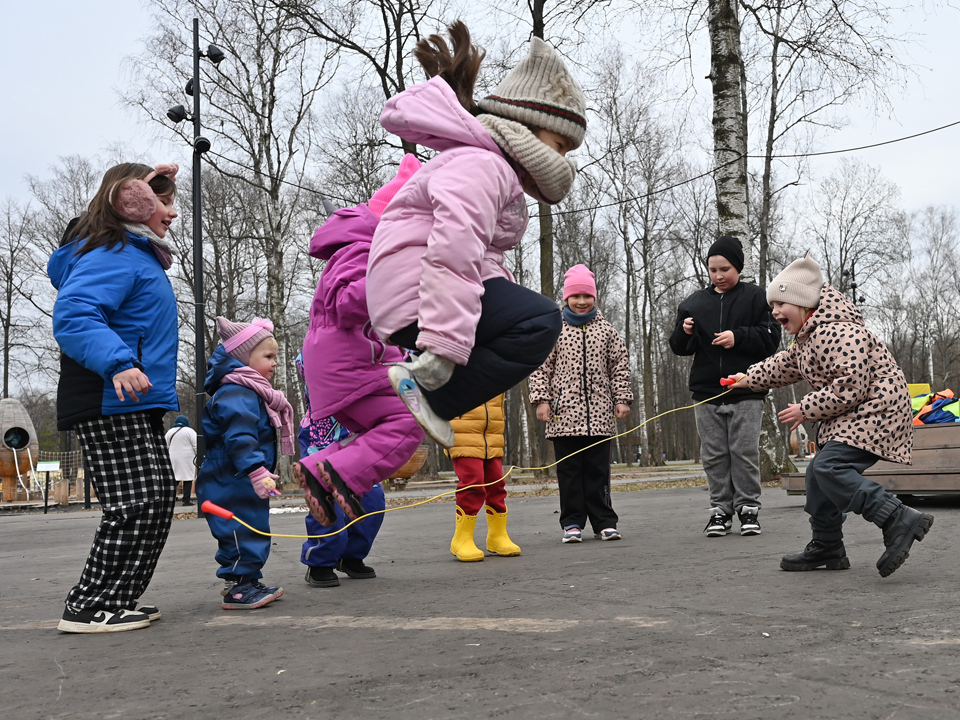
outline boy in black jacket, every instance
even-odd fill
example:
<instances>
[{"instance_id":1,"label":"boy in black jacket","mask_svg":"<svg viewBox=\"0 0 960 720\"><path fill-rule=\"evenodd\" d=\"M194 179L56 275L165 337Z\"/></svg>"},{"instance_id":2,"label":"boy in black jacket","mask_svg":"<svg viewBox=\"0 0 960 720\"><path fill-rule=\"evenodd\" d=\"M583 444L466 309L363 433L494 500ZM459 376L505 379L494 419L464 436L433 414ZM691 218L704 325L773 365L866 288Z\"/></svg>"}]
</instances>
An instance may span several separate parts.
<instances>
[{"instance_id":1,"label":"boy in black jacket","mask_svg":"<svg viewBox=\"0 0 960 720\"><path fill-rule=\"evenodd\" d=\"M754 284L739 282L745 256L740 241L732 236L720 236L708 250L707 264L712 286L694 293L680 304L675 328L670 339L671 350L678 355L695 355L688 385L697 403L721 393L720 378L747 370L749 366L772 355L780 344L781 327L773 318L763 290ZM758 516L760 509L759 439L765 393L738 389L718 399L695 407L697 426L701 441L701 457L708 480L711 503L710 518L704 530L708 537L724 536L731 531L733 512L739 514L741 535L759 535L761 531Z\"/></svg>"}]
</instances>

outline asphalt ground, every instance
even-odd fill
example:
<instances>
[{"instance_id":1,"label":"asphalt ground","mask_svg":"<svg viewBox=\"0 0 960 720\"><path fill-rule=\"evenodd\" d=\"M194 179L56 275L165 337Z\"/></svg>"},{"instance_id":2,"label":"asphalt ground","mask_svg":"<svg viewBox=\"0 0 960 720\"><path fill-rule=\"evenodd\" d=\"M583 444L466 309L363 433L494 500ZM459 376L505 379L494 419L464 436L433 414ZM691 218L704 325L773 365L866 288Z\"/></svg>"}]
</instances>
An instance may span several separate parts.
<instances>
[{"instance_id":1,"label":"asphalt ground","mask_svg":"<svg viewBox=\"0 0 960 720\"><path fill-rule=\"evenodd\" d=\"M215 544L202 520L176 520L146 601L160 605L164 617L145 630L101 635L68 635L55 630L65 594L78 577L100 514L91 512L0 517L0 716L17 720L68 718L192 719L337 718L443 719L448 718L764 718L926 718L960 718L960 620L957 610L960 505L951 499L921 499L916 505L936 515L936 524L901 569L883 580L874 567L882 549L880 529L852 515L846 525L850 571L790 573L779 570L779 555L801 549L810 536L801 498L765 489L761 537L705 538L708 498L701 487L614 493L623 541L561 545L556 497L517 497L510 502L510 530L523 555L461 564L447 550L453 529L453 507L444 503L389 513L368 562L378 571L376 580L343 580L340 588L314 589L304 584L298 540L277 537L264 579L287 589L283 598L258 611L223 612L213 558ZM274 532L303 533L303 514L272 515Z\"/></svg>"}]
</instances>

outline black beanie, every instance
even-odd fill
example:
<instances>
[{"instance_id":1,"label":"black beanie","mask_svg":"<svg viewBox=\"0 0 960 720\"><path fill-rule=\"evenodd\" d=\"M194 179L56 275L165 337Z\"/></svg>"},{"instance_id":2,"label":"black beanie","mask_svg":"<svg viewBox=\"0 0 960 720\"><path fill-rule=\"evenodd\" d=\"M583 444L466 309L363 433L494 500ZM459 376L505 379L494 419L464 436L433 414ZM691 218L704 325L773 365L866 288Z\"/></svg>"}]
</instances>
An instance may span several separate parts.
<instances>
[{"instance_id":1,"label":"black beanie","mask_svg":"<svg viewBox=\"0 0 960 720\"><path fill-rule=\"evenodd\" d=\"M707 253L707 264L711 256L718 255L725 258L736 268L738 272L742 272L744 264L744 255L741 242L736 237L724 235L719 237L710 247Z\"/></svg>"}]
</instances>

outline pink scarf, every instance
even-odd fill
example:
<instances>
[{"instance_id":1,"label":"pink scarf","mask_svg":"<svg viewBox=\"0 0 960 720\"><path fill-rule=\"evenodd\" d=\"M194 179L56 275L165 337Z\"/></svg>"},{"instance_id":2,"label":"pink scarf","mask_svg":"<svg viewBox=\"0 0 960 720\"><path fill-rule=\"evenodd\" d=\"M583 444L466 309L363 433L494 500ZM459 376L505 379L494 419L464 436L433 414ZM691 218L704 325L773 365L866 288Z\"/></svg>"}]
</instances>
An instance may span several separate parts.
<instances>
[{"instance_id":1,"label":"pink scarf","mask_svg":"<svg viewBox=\"0 0 960 720\"><path fill-rule=\"evenodd\" d=\"M293 455L295 450L292 427L293 423L293 415L292 408L282 392L273 388L267 379L248 366L243 366L233 370L222 378L221 384L236 384L255 391L263 401L266 408L269 420L272 426L280 429L280 436L281 454L286 455Z\"/></svg>"}]
</instances>

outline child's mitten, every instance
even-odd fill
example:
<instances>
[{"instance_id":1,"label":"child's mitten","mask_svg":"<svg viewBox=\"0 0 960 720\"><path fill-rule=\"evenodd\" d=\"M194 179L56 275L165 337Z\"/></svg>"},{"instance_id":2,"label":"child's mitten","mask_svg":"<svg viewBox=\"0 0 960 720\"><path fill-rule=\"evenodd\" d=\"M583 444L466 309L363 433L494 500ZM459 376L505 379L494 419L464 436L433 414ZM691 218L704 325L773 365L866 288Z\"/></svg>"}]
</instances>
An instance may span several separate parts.
<instances>
[{"instance_id":1,"label":"child's mitten","mask_svg":"<svg viewBox=\"0 0 960 720\"><path fill-rule=\"evenodd\" d=\"M454 362L428 351L423 351L416 359L409 368L418 384L428 391L433 391L447 383L454 372L455 366Z\"/></svg>"},{"instance_id":2,"label":"child's mitten","mask_svg":"<svg viewBox=\"0 0 960 720\"><path fill-rule=\"evenodd\" d=\"M279 479L279 476L272 473L262 466L249 473L250 478L257 496L262 499L266 499L272 496L280 496L281 494L276 485L275 481Z\"/></svg>"}]
</instances>

